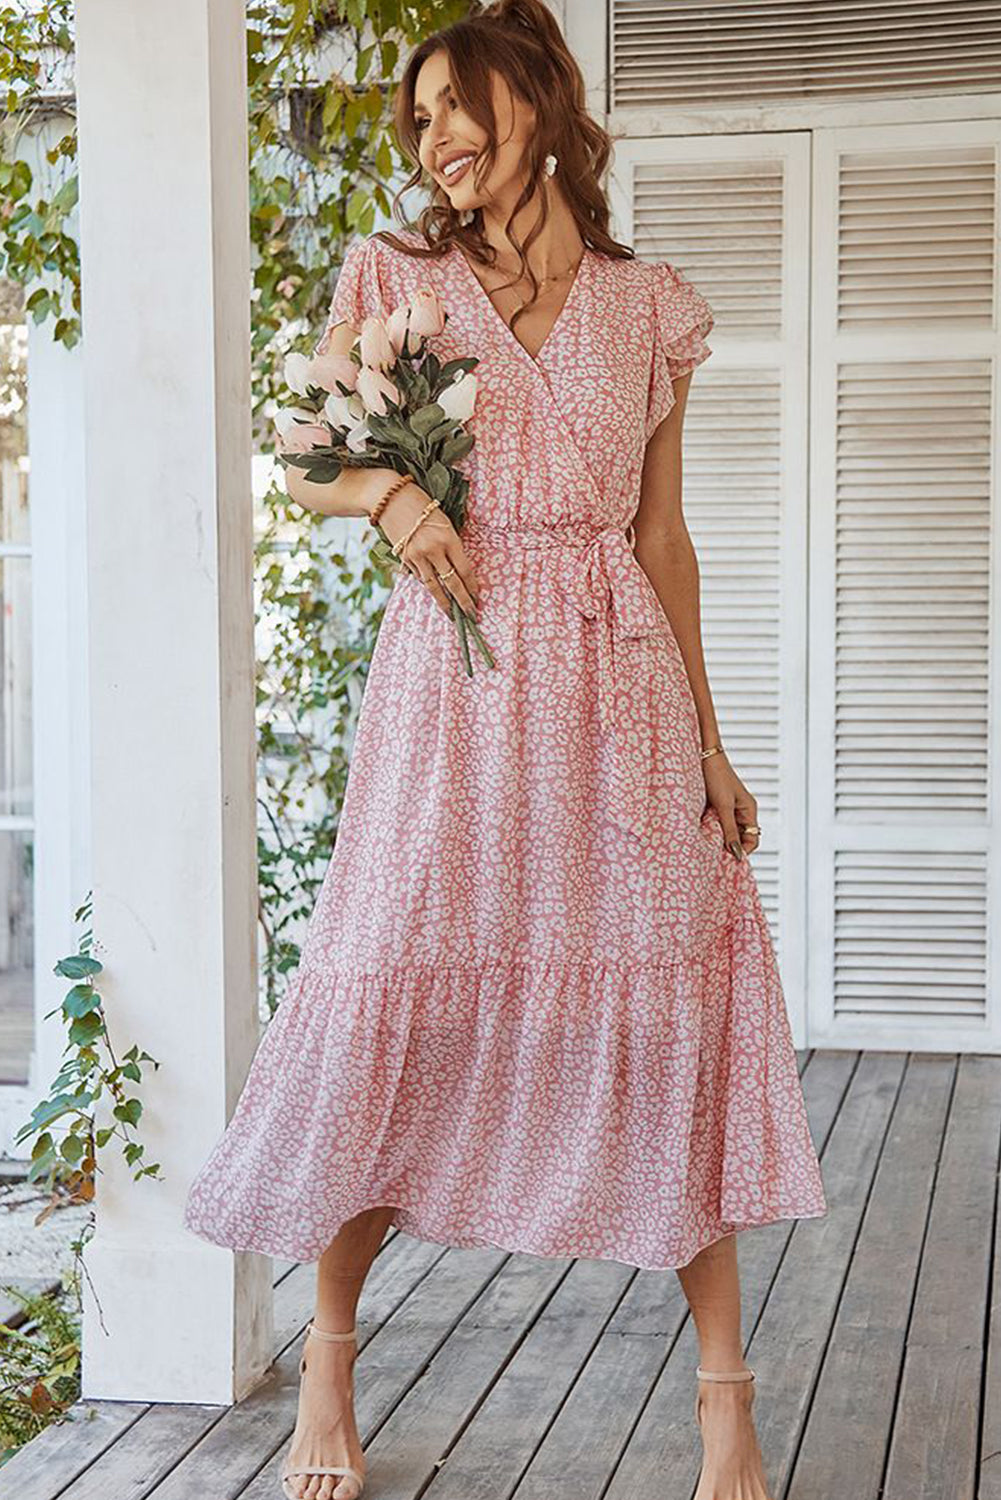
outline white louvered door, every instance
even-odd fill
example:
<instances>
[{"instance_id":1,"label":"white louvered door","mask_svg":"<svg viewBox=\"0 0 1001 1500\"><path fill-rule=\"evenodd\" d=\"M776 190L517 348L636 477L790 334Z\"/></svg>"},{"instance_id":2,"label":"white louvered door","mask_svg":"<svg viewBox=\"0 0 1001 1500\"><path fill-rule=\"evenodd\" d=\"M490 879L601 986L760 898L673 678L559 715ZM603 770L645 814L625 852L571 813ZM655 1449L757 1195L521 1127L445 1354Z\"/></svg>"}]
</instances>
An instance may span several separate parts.
<instances>
[{"instance_id":1,"label":"white louvered door","mask_svg":"<svg viewBox=\"0 0 1001 1500\"><path fill-rule=\"evenodd\" d=\"M807 377L808 349L809 136L794 132L732 138L632 139L616 143L611 191L615 235L648 260L670 260L705 294L714 310L713 357L695 371L685 418L684 461L685 512L700 562L703 630L707 664L721 728L731 759L758 802L763 841L752 859L775 942L796 1045L806 1044L806 850L805 846Z\"/></svg>"},{"instance_id":2,"label":"white louvered door","mask_svg":"<svg viewBox=\"0 0 1001 1500\"><path fill-rule=\"evenodd\" d=\"M809 1036L812 1044L996 1051L1001 1045L998 957L999 793L998 490L998 164L1001 124L990 120L814 131L810 522L809 912Z\"/></svg>"}]
</instances>

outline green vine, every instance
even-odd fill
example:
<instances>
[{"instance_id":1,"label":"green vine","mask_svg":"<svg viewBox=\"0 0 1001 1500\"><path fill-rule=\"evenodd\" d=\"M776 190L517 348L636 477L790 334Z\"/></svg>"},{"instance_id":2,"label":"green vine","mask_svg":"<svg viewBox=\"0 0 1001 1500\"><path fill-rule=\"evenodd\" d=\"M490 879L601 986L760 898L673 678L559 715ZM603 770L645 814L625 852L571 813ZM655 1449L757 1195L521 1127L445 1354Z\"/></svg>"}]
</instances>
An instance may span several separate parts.
<instances>
[{"instance_id":1,"label":"green vine","mask_svg":"<svg viewBox=\"0 0 1001 1500\"><path fill-rule=\"evenodd\" d=\"M70 1242L74 1263L57 1297L29 1296L11 1285L3 1289L22 1303L26 1330L0 1324L0 1462L68 1409L79 1395L81 1288L86 1275L100 1313L100 1301L84 1261L85 1248L97 1228L93 1206L99 1153L117 1139L134 1178L163 1179L159 1164L143 1162L145 1146L135 1137L144 1109L135 1089L142 1084L144 1065L160 1066L151 1055L134 1044L118 1058L109 1035L105 1010L96 982L104 967L93 955L93 936L89 924L79 940L78 952L61 959L52 971L73 982L59 1006L47 1013L45 1019L60 1013L68 1035L63 1061L45 1099L38 1102L14 1138L17 1144L33 1140L27 1180L43 1189L49 1197L33 1222L40 1224L57 1209L73 1205L91 1205L78 1236ZM77 922L92 917L91 895L74 915ZM108 1124L97 1124L98 1108L103 1104Z\"/></svg>"},{"instance_id":2,"label":"green vine","mask_svg":"<svg viewBox=\"0 0 1001 1500\"><path fill-rule=\"evenodd\" d=\"M37 1224L64 1203L91 1203L94 1197L98 1152L116 1138L136 1181L145 1176L162 1177L158 1163L143 1163L144 1147L133 1135L142 1117L143 1104L129 1086L143 1083L142 1067L150 1063L158 1069L158 1062L134 1043L119 1060L112 1045L101 995L94 985L104 966L92 956L93 938L89 926L81 937L79 951L58 961L52 972L74 981L59 1006L45 1016L60 1014L68 1032L64 1060L46 1098L36 1104L29 1119L14 1137L17 1144L34 1137L27 1180L49 1190L49 1202L36 1219ZM93 1232L93 1212L82 1235L72 1245L80 1270L84 1245ZM110 1107L110 1124L97 1126L95 1108L103 1098ZM91 917L92 899L90 895L75 915L77 922Z\"/></svg>"}]
</instances>

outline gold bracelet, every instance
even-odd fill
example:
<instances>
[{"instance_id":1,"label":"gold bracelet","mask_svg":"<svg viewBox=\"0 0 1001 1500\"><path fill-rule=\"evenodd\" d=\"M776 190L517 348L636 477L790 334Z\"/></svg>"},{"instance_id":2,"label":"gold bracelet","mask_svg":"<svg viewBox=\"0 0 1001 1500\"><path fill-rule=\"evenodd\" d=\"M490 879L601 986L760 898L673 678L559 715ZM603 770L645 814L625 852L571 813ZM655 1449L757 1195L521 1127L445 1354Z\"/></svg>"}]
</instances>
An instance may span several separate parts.
<instances>
[{"instance_id":1,"label":"gold bracelet","mask_svg":"<svg viewBox=\"0 0 1001 1500\"><path fill-rule=\"evenodd\" d=\"M721 753L725 753L721 744L717 743L700 752L700 758L703 760L714 754Z\"/></svg>"},{"instance_id":2,"label":"gold bracelet","mask_svg":"<svg viewBox=\"0 0 1001 1500\"><path fill-rule=\"evenodd\" d=\"M389 500L411 481L412 475L406 474L397 477L380 498L370 512L368 518L369 525L374 526Z\"/></svg>"},{"instance_id":3,"label":"gold bracelet","mask_svg":"<svg viewBox=\"0 0 1001 1500\"><path fill-rule=\"evenodd\" d=\"M438 501L432 498L428 502L417 521L407 534L398 541L392 548L394 555L401 559L405 547L432 511L440 508Z\"/></svg>"}]
</instances>

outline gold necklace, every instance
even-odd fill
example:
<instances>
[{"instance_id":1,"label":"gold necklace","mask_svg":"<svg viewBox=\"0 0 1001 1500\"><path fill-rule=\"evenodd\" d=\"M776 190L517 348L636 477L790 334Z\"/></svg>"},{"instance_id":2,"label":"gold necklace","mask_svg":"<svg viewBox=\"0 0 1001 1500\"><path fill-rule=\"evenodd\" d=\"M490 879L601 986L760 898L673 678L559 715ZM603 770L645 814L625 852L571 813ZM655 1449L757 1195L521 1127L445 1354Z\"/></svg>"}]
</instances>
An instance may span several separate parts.
<instances>
[{"instance_id":1,"label":"gold necklace","mask_svg":"<svg viewBox=\"0 0 1001 1500\"><path fill-rule=\"evenodd\" d=\"M586 252L586 246L577 261L559 272L543 277L537 278L539 286L539 295L546 285L562 280L576 273ZM525 272L516 281L497 288L485 288L489 297L493 298L497 292L511 290L527 278ZM512 311L516 312L528 304L523 299L518 301Z\"/></svg>"}]
</instances>

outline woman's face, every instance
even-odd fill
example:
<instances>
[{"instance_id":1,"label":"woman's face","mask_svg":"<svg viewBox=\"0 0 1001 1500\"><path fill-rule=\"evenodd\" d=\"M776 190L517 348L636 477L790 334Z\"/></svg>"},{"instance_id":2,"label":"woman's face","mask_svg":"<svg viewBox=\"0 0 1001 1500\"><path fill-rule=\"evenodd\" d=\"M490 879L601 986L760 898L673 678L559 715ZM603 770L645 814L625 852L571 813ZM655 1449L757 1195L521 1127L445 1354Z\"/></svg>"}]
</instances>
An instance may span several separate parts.
<instances>
[{"instance_id":1,"label":"woman's face","mask_svg":"<svg viewBox=\"0 0 1001 1500\"><path fill-rule=\"evenodd\" d=\"M498 136L498 148L494 167L478 192L473 183L473 158L487 145L486 133L462 107L452 89L448 54L441 49L425 60L416 78L414 116L419 142L419 156L422 167L443 188L456 212L489 204L509 213L520 195L525 179L524 163L534 124L532 108L514 97L502 74L491 69L491 89ZM450 162L455 162L454 175L444 170Z\"/></svg>"}]
</instances>

